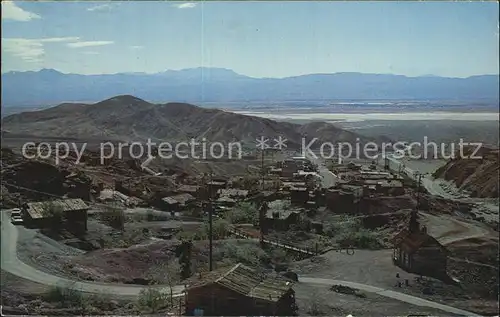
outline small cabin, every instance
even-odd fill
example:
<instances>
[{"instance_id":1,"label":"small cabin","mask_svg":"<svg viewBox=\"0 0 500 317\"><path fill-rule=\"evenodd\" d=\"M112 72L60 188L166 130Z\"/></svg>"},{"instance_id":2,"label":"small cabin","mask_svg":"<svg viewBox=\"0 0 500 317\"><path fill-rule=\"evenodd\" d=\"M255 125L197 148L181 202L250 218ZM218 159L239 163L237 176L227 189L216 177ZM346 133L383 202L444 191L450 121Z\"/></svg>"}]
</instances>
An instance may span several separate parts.
<instances>
[{"instance_id":1,"label":"small cabin","mask_svg":"<svg viewBox=\"0 0 500 317\"><path fill-rule=\"evenodd\" d=\"M186 304L186 315L201 314L207 316L290 316L296 314L295 292L292 287L294 282L282 277L267 277L240 263L229 269L209 272L197 282L187 289Z\"/></svg>"},{"instance_id":2,"label":"small cabin","mask_svg":"<svg viewBox=\"0 0 500 317\"><path fill-rule=\"evenodd\" d=\"M393 263L397 266L408 272L427 276L442 277L446 276L448 250L434 238L428 234L425 229L414 232L404 229L393 238L394 245L393 254Z\"/></svg>"}]
</instances>

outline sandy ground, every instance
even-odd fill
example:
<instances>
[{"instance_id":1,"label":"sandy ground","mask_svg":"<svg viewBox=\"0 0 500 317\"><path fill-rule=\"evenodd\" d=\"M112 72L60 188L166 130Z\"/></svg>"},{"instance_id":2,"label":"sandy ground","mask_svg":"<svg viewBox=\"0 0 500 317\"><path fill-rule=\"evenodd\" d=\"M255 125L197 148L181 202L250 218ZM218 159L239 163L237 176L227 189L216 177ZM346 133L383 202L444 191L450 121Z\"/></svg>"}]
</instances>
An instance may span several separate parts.
<instances>
[{"instance_id":1,"label":"sandy ground","mask_svg":"<svg viewBox=\"0 0 500 317\"><path fill-rule=\"evenodd\" d=\"M299 310L300 316L312 315L311 311L315 306L319 311L318 315L331 316L346 316L350 314L354 316L397 316L415 314L422 314L436 316L450 316L450 314L439 310L426 307L422 307L402 302L371 293L365 293L366 298L360 298L353 295L342 294L330 291L328 286L320 285L314 285L298 283L294 287L296 294L296 299Z\"/></svg>"},{"instance_id":2,"label":"sandy ground","mask_svg":"<svg viewBox=\"0 0 500 317\"><path fill-rule=\"evenodd\" d=\"M300 276L328 278L356 282L370 285L405 293L459 308L480 313L488 312L492 314L498 306L498 301L494 299L482 299L480 295L472 294L457 286L448 285L436 280L426 279L432 282L433 288L435 291L435 295L424 295L422 292L422 285L414 281L416 275L407 273L392 264L392 250L380 250L376 251L358 250L351 256L341 252L331 251L321 256L295 263L292 269L296 271ZM396 274L400 274L400 281L409 280L409 286L404 286L400 288L396 286L397 281Z\"/></svg>"}]
</instances>

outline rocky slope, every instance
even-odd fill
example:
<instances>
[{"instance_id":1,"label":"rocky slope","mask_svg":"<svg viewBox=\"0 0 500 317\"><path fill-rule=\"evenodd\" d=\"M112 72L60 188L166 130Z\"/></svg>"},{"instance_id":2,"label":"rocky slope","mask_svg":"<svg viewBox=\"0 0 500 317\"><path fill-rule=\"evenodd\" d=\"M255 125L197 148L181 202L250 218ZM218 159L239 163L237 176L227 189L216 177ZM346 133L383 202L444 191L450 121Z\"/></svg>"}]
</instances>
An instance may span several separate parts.
<instances>
[{"instance_id":1,"label":"rocky slope","mask_svg":"<svg viewBox=\"0 0 500 317\"><path fill-rule=\"evenodd\" d=\"M447 164L438 169L432 176L442 178L446 180L453 181L459 188L470 192L472 197L488 198L489 197L494 198L499 197L499 149L483 148L475 155L483 157L480 159L466 158L471 155L474 149L468 149L464 150L465 158L458 158L450 160Z\"/></svg>"},{"instance_id":2,"label":"rocky slope","mask_svg":"<svg viewBox=\"0 0 500 317\"><path fill-rule=\"evenodd\" d=\"M124 141L144 141L149 138L155 142L165 141L169 142L184 141L194 138L201 141L204 137L209 142L217 141L222 142L240 141L254 146L256 137L264 136L272 139L280 136L288 140L287 147L300 147L302 137L306 135L308 139L318 137L320 141L337 142L355 142L359 137L361 142L378 141L342 129L327 123L311 123L303 125L275 121L267 119L226 112L221 110L203 108L183 103L153 104L129 95L124 95L108 99L95 104L72 104L66 103L46 110L16 114L3 118L2 123L2 128L6 133L27 134L46 137L53 136L85 139L90 138L112 139Z\"/></svg>"}]
</instances>

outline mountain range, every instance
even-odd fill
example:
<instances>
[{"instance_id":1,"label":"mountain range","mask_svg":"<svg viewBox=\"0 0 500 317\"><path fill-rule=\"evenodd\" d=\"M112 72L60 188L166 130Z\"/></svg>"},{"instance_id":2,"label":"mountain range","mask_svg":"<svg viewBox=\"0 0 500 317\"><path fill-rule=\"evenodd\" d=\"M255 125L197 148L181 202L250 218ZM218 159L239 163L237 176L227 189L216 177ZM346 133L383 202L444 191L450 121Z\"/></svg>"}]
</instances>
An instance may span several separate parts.
<instances>
[{"instance_id":1,"label":"mountain range","mask_svg":"<svg viewBox=\"0 0 500 317\"><path fill-rule=\"evenodd\" d=\"M187 141L192 138L199 140L205 139L209 142L230 142L237 141L254 147L256 139L262 136L270 139L269 145L273 145L271 140L280 137L287 139L287 148L299 148L304 136L308 144L315 136L319 139L316 143L318 147L321 142L348 142L355 144L358 138L361 144L371 141L381 142L387 140L382 138L369 138L324 122L314 122L303 125L285 122L279 122L264 118L250 116L214 109L204 108L184 103L153 104L131 95L121 95L94 104L66 103L44 110L14 114L2 119L2 131L5 135L14 134L27 136L112 140L131 142L143 142L150 138L153 142L170 142Z\"/></svg>"},{"instance_id":2,"label":"mountain range","mask_svg":"<svg viewBox=\"0 0 500 317\"><path fill-rule=\"evenodd\" d=\"M464 78L453 78L432 76L410 77L401 75L350 73L313 74L282 78L254 78L239 74L231 70L220 68L192 68L176 71L170 70L154 74L138 73L125 73L94 75L66 74L52 69L43 69L39 71L11 72L2 74L2 106L33 105L54 105L64 102L94 102L118 95L131 94L138 97L156 102L165 102L170 101L195 103L204 102L287 101L320 100L350 100L354 99L377 100L488 100L499 101L499 75L483 75Z\"/></svg>"}]
</instances>

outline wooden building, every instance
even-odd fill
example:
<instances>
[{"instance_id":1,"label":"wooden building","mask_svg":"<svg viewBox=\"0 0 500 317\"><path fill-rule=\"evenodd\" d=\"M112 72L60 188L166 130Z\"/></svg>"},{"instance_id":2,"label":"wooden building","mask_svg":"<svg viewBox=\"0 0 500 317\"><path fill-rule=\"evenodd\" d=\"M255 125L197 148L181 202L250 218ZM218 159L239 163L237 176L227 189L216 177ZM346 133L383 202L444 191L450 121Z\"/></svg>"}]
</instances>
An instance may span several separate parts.
<instances>
[{"instance_id":1,"label":"wooden building","mask_svg":"<svg viewBox=\"0 0 500 317\"><path fill-rule=\"evenodd\" d=\"M193 205L196 200L196 198L192 196L192 195L188 193L183 193L185 194L180 194L172 196L162 198L162 209L163 209L170 212L179 212L184 210L190 207L193 207Z\"/></svg>"},{"instance_id":2,"label":"wooden building","mask_svg":"<svg viewBox=\"0 0 500 317\"><path fill-rule=\"evenodd\" d=\"M393 254L393 263L397 266L408 272L423 275L437 277L437 278L446 277L447 259L448 252L445 247L438 242L435 238L427 234L426 230L421 230L412 232L406 228L393 238L394 245Z\"/></svg>"},{"instance_id":3,"label":"wooden building","mask_svg":"<svg viewBox=\"0 0 500 317\"><path fill-rule=\"evenodd\" d=\"M182 194L186 193L191 195L194 197L199 198L201 195L201 187L196 185L191 185L185 184L180 186L179 186L176 191L178 193Z\"/></svg>"},{"instance_id":4,"label":"wooden building","mask_svg":"<svg viewBox=\"0 0 500 317\"><path fill-rule=\"evenodd\" d=\"M304 205L309 199L309 191L305 188L294 187L290 189L290 195L291 203L294 204Z\"/></svg>"},{"instance_id":5,"label":"wooden building","mask_svg":"<svg viewBox=\"0 0 500 317\"><path fill-rule=\"evenodd\" d=\"M293 282L281 277L272 278L263 276L254 270L239 263L229 270L208 272L200 281L191 286L187 289L186 304L186 315L195 315L195 311L200 312L207 316L291 316L296 314L295 292L292 288Z\"/></svg>"},{"instance_id":6,"label":"wooden building","mask_svg":"<svg viewBox=\"0 0 500 317\"><path fill-rule=\"evenodd\" d=\"M238 200L244 200L248 197L249 191L247 190L236 189L232 188L227 189L225 188L221 188L223 189L219 189L217 193L219 197L226 197Z\"/></svg>"},{"instance_id":7,"label":"wooden building","mask_svg":"<svg viewBox=\"0 0 500 317\"><path fill-rule=\"evenodd\" d=\"M290 207L285 210L277 210L273 208L269 208L266 212L265 217L263 220L263 226L267 229L282 230L288 230L291 226L299 223L301 218L302 210L300 209Z\"/></svg>"},{"instance_id":8,"label":"wooden building","mask_svg":"<svg viewBox=\"0 0 500 317\"><path fill-rule=\"evenodd\" d=\"M61 221L62 224L69 229L73 229L87 231L87 221L88 217L87 213L89 206L81 199L65 199L63 200L58 200L38 202L28 203L24 204L22 209L23 217L27 226L40 228L53 226L55 221Z\"/></svg>"}]
</instances>

